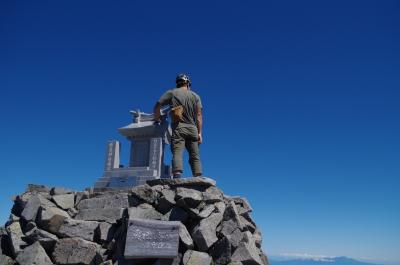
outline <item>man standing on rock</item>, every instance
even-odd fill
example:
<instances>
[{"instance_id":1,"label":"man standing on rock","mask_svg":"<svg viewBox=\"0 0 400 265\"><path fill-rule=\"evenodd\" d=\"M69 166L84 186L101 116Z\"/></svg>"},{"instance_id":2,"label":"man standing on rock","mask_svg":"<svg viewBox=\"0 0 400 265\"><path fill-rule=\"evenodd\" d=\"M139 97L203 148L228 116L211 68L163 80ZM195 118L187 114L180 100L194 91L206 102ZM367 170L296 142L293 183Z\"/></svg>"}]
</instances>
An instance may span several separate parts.
<instances>
[{"instance_id":1,"label":"man standing on rock","mask_svg":"<svg viewBox=\"0 0 400 265\"><path fill-rule=\"evenodd\" d=\"M190 90L191 84L189 76L185 74L179 74L176 78L176 88L169 90L161 96L154 108L154 117L156 121L160 121L161 114L160 110L162 106L169 105L171 109L170 113L172 126L171 149L173 157L172 168L174 178L180 178L183 171L182 157L185 146L189 154L189 161L193 175L194 176L202 176L202 169L199 152L199 146L202 142L202 105L200 97L197 94Z\"/></svg>"}]
</instances>

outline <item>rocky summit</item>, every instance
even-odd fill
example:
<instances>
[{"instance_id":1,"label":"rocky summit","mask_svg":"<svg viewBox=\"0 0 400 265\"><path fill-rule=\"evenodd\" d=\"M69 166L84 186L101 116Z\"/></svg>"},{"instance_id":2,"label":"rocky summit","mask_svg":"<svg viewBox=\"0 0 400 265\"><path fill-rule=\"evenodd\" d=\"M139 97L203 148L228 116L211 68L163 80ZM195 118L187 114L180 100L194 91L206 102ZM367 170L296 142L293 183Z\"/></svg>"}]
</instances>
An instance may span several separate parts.
<instances>
[{"instance_id":1,"label":"rocky summit","mask_svg":"<svg viewBox=\"0 0 400 265\"><path fill-rule=\"evenodd\" d=\"M76 191L60 187L51 188L40 185L28 185L26 192L15 197L10 217L3 228L0 228L0 265L46 265L50 264L117 265L173 264L190 265L268 265L267 259L261 248L262 236L251 216L252 209L245 198L225 196L213 180L208 178L186 178L184 179L158 179L147 181L147 183L125 191L91 189ZM179 244L178 255L167 263L162 260L141 259L129 260L124 257L128 221L133 218L166 221L179 221Z\"/></svg>"}]
</instances>

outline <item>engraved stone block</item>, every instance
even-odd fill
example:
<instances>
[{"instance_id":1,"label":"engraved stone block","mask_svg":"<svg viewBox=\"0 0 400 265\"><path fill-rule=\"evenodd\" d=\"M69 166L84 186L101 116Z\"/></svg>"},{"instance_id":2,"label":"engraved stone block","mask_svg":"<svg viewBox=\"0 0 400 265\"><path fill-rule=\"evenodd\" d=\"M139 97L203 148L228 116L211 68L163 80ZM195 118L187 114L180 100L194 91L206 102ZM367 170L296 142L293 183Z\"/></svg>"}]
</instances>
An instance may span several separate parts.
<instances>
[{"instance_id":1,"label":"engraved stone block","mask_svg":"<svg viewBox=\"0 0 400 265\"><path fill-rule=\"evenodd\" d=\"M179 232L180 222L174 221L162 221L138 219L130 219L128 225L124 257L128 259L149 258L174 258L178 255L179 239Z\"/></svg>"}]
</instances>

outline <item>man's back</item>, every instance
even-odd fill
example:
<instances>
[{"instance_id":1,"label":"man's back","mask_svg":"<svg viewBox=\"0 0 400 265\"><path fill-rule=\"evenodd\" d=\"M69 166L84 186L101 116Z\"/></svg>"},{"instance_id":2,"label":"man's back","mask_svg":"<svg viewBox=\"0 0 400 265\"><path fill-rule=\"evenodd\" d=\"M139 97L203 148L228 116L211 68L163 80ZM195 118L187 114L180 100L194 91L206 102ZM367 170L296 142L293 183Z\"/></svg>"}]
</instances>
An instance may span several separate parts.
<instances>
[{"instance_id":1,"label":"man's back","mask_svg":"<svg viewBox=\"0 0 400 265\"><path fill-rule=\"evenodd\" d=\"M179 106L183 106L183 113L182 118L180 123L183 125L192 125L197 127L197 114L198 110L202 108L201 100L199 96L194 92L190 90L179 88L175 88L168 91L160 98L159 103L163 105L169 104L173 108Z\"/></svg>"}]
</instances>

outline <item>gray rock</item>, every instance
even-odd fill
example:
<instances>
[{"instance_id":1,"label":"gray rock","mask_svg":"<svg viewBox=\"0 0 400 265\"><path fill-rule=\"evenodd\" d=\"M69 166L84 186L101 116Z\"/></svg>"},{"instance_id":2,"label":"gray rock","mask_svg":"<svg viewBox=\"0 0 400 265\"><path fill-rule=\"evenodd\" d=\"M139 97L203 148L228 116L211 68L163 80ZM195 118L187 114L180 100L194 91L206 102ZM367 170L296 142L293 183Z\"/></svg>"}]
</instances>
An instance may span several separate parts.
<instances>
[{"instance_id":1,"label":"gray rock","mask_svg":"<svg viewBox=\"0 0 400 265\"><path fill-rule=\"evenodd\" d=\"M113 265L113 264L112 260L108 260L103 262L99 265Z\"/></svg>"},{"instance_id":2,"label":"gray rock","mask_svg":"<svg viewBox=\"0 0 400 265\"><path fill-rule=\"evenodd\" d=\"M77 216L78 211L74 208L69 208L71 209L68 209L67 213L68 213L70 217L75 218L76 214Z\"/></svg>"},{"instance_id":3,"label":"gray rock","mask_svg":"<svg viewBox=\"0 0 400 265\"><path fill-rule=\"evenodd\" d=\"M212 247L210 253L213 258L215 265L223 265L228 264L231 260L231 251L232 251L230 242L229 241L226 237L223 237L223 238L217 241Z\"/></svg>"},{"instance_id":4,"label":"gray rock","mask_svg":"<svg viewBox=\"0 0 400 265\"><path fill-rule=\"evenodd\" d=\"M243 265L265 265L261 259L260 257L260 253L258 249L255 245L254 242L250 241L251 242L241 242L238 247L234 252L232 256L232 261L238 261L243 263Z\"/></svg>"},{"instance_id":5,"label":"gray rock","mask_svg":"<svg viewBox=\"0 0 400 265\"><path fill-rule=\"evenodd\" d=\"M161 197L158 201L157 206L157 210L160 212L164 214L170 211L172 208L176 203L174 198L175 196L175 192L171 190L167 189L165 189L161 191L162 196Z\"/></svg>"},{"instance_id":6,"label":"gray rock","mask_svg":"<svg viewBox=\"0 0 400 265\"><path fill-rule=\"evenodd\" d=\"M1 254L0 255L0 265L14 265L15 263L13 259L8 256Z\"/></svg>"},{"instance_id":7,"label":"gray rock","mask_svg":"<svg viewBox=\"0 0 400 265\"><path fill-rule=\"evenodd\" d=\"M254 233L256 229L255 225L247 220L247 219L242 216L239 216L241 224L243 225L243 229L247 231L251 231L249 232Z\"/></svg>"},{"instance_id":8,"label":"gray rock","mask_svg":"<svg viewBox=\"0 0 400 265\"><path fill-rule=\"evenodd\" d=\"M160 193L166 188L162 185L157 185L150 187L155 191L159 193Z\"/></svg>"},{"instance_id":9,"label":"gray rock","mask_svg":"<svg viewBox=\"0 0 400 265\"><path fill-rule=\"evenodd\" d=\"M223 213L225 212L226 206L224 202L218 202L214 204L218 212Z\"/></svg>"},{"instance_id":10,"label":"gray rock","mask_svg":"<svg viewBox=\"0 0 400 265\"><path fill-rule=\"evenodd\" d=\"M75 195L73 194L63 194L59 195L53 195L52 199L56 204L59 207L65 210L67 210L74 207Z\"/></svg>"},{"instance_id":11,"label":"gray rock","mask_svg":"<svg viewBox=\"0 0 400 265\"><path fill-rule=\"evenodd\" d=\"M27 247L22 251L19 253L16 259L19 265L50 265L54 264L52 262L39 242L35 242L35 243Z\"/></svg>"},{"instance_id":12,"label":"gray rock","mask_svg":"<svg viewBox=\"0 0 400 265\"><path fill-rule=\"evenodd\" d=\"M180 227L179 231L179 235L180 241L186 249L193 249L194 245L193 241L185 225L181 224Z\"/></svg>"},{"instance_id":13,"label":"gray rock","mask_svg":"<svg viewBox=\"0 0 400 265\"><path fill-rule=\"evenodd\" d=\"M178 205L185 207L186 206L192 208L193 208L197 207L202 200L203 199L202 194L201 192L196 190L180 187L179 186L176 190L176 194L175 199L176 200ZM184 204L179 204L179 201L184 202Z\"/></svg>"},{"instance_id":14,"label":"gray rock","mask_svg":"<svg viewBox=\"0 0 400 265\"><path fill-rule=\"evenodd\" d=\"M150 204L152 204L157 200L158 196L158 192L152 189L149 185L145 184L146 185L142 185L135 187L131 190L131 194L144 201Z\"/></svg>"},{"instance_id":15,"label":"gray rock","mask_svg":"<svg viewBox=\"0 0 400 265\"><path fill-rule=\"evenodd\" d=\"M195 251L193 250L190 250L186 251L183 257L183 265L210 265L212 260L212 259L207 253Z\"/></svg>"},{"instance_id":16,"label":"gray rock","mask_svg":"<svg viewBox=\"0 0 400 265\"><path fill-rule=\"evenodd\" d=\"M204 219L202 218L206 218L208 217L214 212L215 208L216 207L212 204L208 204L210 205L206 205L204 209L202 209L198 215L198 217Z\"/></svg>"},{"instance_id":17,"label":"gray rock","mask_svg":"<svg viewBox=\"0 0 400 265\"><path fill-rule=\"evenodd\" d=\"M179 237L179 230L181 223L179 222L173 222L154 220L135 219L129 218L128 228L127 228L125 249L124 253L124 257L128 259L151 258L166 258L172 259L178 255Z\"/></svg>"},{"instance_id":18,"label":"gray rock","mask_svg":"<svg viewBox=\"0 0 400 265\"><path fill-rule=\"evenodd\" d=\"M171 221L179 221L185 224L189 217L188 213L186 211L179 207L173 207L169 213L168 216L168 220Z\"/></svg>"},{"instance_id":19,"label":"gray rock","mask_svg":"<svg viewBox=\"0 0 400 265\"><path fill-rule=\"evenodd\" d=\"M224 218L222 218L226 221L228 220L235 223L242 231L243 228L243 224L241 223L240 216L238 212L237 208L234 202L233 201L229 201L226 206L226 208L224 214Z\"/></svg>"},{"instance_id":20,"label":"gray rock","mask_svg":"<svg viewBox=\"0 0 400 265\"><path fill-rule=\"evenodd\" d=\"M227 265L243 265L243 263L236 261L232 261L234 262L231 262Z\"/></svg>"},{"instance_id":21,"label":"gray rock","mask_svg":"<svg viewBox=\"0 0 400 265\"><path fill-rule=\"evenodd\" d=\"M22 249L24 247L28 244L22 240L23 236L24 236L19 222L13 222L6 227L7 234L10 241L11 248L11 252L14 256L15 257Z\"/></svg>"},{"instance_id":22,"label":"gray rock","mask_svg":"<svg viewBox=\"0 0 400 265\"><path fill-rule=\"evenodd\" d=\"M75 197L75 206L79 204L82 200L90 198L89 197L89 193L88 191L85 191L81 192L76 192Z\"/></svg>"},{"instance_id":23,"label":"gray rock","mask_svg":"<svg viewBox=\"0 0 400 265\"><path fill-rule=\"evenodd\" d=\"M150 186L161 185L167 185L171 187L204 187L215 186L216 182L210 178L204 177L194 177L190 178L169 179L163 179L163 178L151 180L147 181L147 182Z\"/></svg>"},{"instance_id":24,"label":"gray rock","mask_svg":"<svg viewBox=\"0 0 400 265\"><path fill-rule=\"evenodd\" d=\"M64 221L66 219L70 218L70 217L67 212L55 207L41 206L41 209L39 215L39 226L43 229L49 232L56 234Z\"/></svg>"},{"instance_id":25,"label":"gray rock","mask_svg":"<svg viewBox=\"0 0 400 265\"><path fill-rule=\"evenodd\" d=\"M194 240L199 250L204 251L208 250L218 239L216 235L216 228L223 218L223 214L221 213L215 213L210 216L210 217L201 220L199 225L194 228L192 235L193 240Z\"/></svg>"},{"instance_id":26,"label":"gray rock","mask_svg":"<svg viewBox=\"0 0 400 265\"><path fill-rule=\"evenodd\" d=\"M249 203L246 198L241 198L243 197L234 196L236 197L231 197L231 198L234 202L237 207L238 211L238 212L241 216L243 214L252 212L252 209Z\"/></svg>"},{"instance_id":27,"label":"gray rock","mask_svg":"<svg viewBox=\"0 0 400 265\"><path fill-rule=\"evenodd\" d=\"M260 248L261 248L262 242L262 236L261 232L257 227L253 234L253 238L257 247Z\"/></svg>"},{"instance_id":28,"label":"gray rock","mask_svg":"<svg viewBox=\"0 0 400 265\"><path fill-rule=\"evenodd\" d=\"M50 252L53 250L54 246L58 241L58 237L48 232L35 227L25 233L27 241L31 244L35 242L39 242L45 250L49 251Z\"/></svg>"},{"instance_id":29,"label":"gray rock","mask_svg":"<svg viewBox=\"0 0 400 265\"><path fill-rule=\"evenodd\" d=\"M150 204L145 203L143 204L142 204L137 207L132 207L128 208L128 212L130 220L131 219L135 218L144 219L163 220L163 215L153 208Z\"/></svg>"},{"instance_id":30,"label":"gray rock","mask_svg":"<svg viewBox=\"0 0 400 265\"><path fill-rule=\"evenodd\" d=\"M26 191L29 192L37 192L50 193L50 188L44 185L30 184L28 184Z\"/></svg>"},{"instance_id":31,"label":"gray rock","mask_svg":"<svg viewBox=\"0 0 400 265\"><path fill-rule=\"evenodd\" d=\"M79 211L75 217L75 219L79 220L94 221L104 221L110 223L115 223L122 218L124 210L125 209L119 208L107 208L105 209L85 209L79 210Z\"/></svg>"},{"instance_id":32,"label":"gray rock","mask_svg":"<svg viewBox=\"0 0 400 265\"><path fill-rule=\"evenodd\" d=\"M73 194L74 192L73 190L62 187L54 187L50 190L50 194L53 195L51 196L58 195Z\"/></svg>"},{"instance_id":33,"label":"gray rock","mask_svg":"<svg viewBox=\"0 0 400 265\"><path fill-rule=\"evenodd\" d=\"M45 198L40 194L33 194L29 199L25 205L23 210L21 214L21 217L28 222L31 221L36 221L38 211L41 205L49 207L54 206L56 206L54 204Z\"/></svg>"},{"instance_id":34,"label":"gray rock","mask_svg":"<svg viewBox=\"0 0 400 265\"><path fill-rule=\"evenodd\" d=\"M110 224L106 222L101 222L103 223L100 223L96 231L98 235L98 238L102 241L111 241L113 237L114 233L114 227Z\"/></svg>"},{"instance_id":35,"label":"gray rock","mask_svg":"<svg viewBox=\"0 0 400 265\"><path fill-rule=\"evenodd\" d=\"M208 203L212 203L219 202L223 201L223 196L222 192L216 187L212 186L208 188L203 192L203 197L205 202Z\"/></svg>"},{"instance_id":36,"label":"gray rock","mask_svg":"<svg viewBox=\"0 0 400 265\"><path fill-rule=\"evenodd\" d=\"M58 236L63 237L67 237L71 238L75 237L79 237L86 240L90 241L94 241L95 233L95 231L99 225L99 222L93 221L76 220L70 219L65 219L61 226L60 227L57 233Z\"/></svg>"},{"instance_id":37,"label":"gray rock","mask_svg":"<svg viewBox=\"0 0 400 265\"><path fill-rule=\"evenodd\" d=\"M52 254L53 260L58 264L76 264L89 265L98 264L102 262L101 257L98 253L99 246L95 243L89 242L79 238L67 238L59 240L56 245L54 250Z\"/></svg>"},{"instance_id":38,"label":"gray rock","mask_svg":"<svg viewBox=\"0 0 400 265\"><path fill-rule=\"evenodd\" d=\"M127 194L123 193L121 194L117 194L99 197L92 198L81 200L77 206L78 211L79 210L88 209L100 209L121 208L128 208L129 206L128 198Z\"/></svg>"},{"instance_id":39,"label":"gray rock","mask_svg":"<svg viewBox=\"0 0 400 265\"><path fill-rule=\"evenodd\" d=\"M236 229L230 234L225 237L229 240L229 241L232 246L232 247L237 248L242 240L243 240L243 233L238 229Z\"/></svg>"},{"instance_id":40,"label":"gray rock","mask_svg":"<svg viewBox=\"0 0 400 265\"><path fill-rule=\"evenodd\" d=\"M171 260L172 259L157 259L157 261L153 264L156 265L180 265L180 262L182 258L182 254L180 253L179 252L178 256Z\"/></svg>"},{"instance_id":41,"label":"gray rock","mask_svg":"<svg viewBox=\"0 0 400 265\"><path fill-rule=\"evenodd\" d=\"M226 220L228 221L223 221L221 224L221 233L225 236L227 236L231 234L236 230L241 230L239 226L235 220Z\"/></svg>"}]
</instances>

